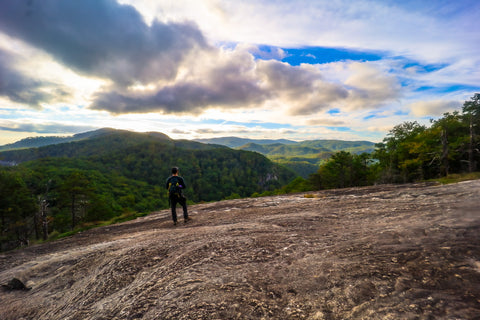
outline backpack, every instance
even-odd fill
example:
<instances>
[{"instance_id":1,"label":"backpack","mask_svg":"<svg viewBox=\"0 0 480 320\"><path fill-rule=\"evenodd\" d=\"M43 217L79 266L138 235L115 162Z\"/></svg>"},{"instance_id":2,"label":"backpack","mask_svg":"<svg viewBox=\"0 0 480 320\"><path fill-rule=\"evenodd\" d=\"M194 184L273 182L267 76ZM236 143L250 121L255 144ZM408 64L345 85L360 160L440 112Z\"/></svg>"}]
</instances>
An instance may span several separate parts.
<instances>
[{"instance_id":1,"label":"backpack","mask_svg":"<svg viewBox=\"0 0 480 320\"><path fill-rule=\"evenodd\" d=\"M174 197L180 198L182 193L182 190L179 186L179 179L176 177L172 177L169 183L169 189L168 187L169 196L171 197L176 196Z\"/></svg>"}]
</instances>

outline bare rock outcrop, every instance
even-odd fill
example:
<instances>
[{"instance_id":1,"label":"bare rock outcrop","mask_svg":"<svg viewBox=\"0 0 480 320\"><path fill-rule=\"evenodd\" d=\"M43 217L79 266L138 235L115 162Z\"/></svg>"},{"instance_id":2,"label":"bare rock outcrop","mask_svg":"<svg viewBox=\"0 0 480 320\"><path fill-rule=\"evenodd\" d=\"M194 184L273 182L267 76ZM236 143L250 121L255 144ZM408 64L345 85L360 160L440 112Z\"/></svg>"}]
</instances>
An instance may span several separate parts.
<instances>
[{"instance_id":1,"label":"bare rock outcrop","mask_svg":"<svg viewBox=\"0 0 480 320\"><path fill-rule=\"evenodd\" d=\"M0 291L0 319L314 319L475 319L480 313L480 180L448 185L383 185L260 198L233 200L190 206L192 222L174 227L167 209L126 223L91 230L57 241L0 254L0 283L5 283L14 277L26 281L29 291Z\"/></svg>"}]
</instances>

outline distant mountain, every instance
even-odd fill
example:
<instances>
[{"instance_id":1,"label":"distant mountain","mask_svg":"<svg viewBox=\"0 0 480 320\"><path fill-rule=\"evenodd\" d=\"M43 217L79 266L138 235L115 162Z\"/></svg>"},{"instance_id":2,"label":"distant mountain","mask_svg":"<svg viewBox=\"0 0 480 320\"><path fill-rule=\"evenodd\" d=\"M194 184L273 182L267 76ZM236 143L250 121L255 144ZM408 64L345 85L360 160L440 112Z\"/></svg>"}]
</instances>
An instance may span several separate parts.
<instances>
[{"instance_id":1,"label":"distant mountain","mask_svg":"<svg viewBox=\"0 0 480 320\"><path fill-rule=\"evenodd\" d=\"M40 137L29 137L13 143L0 146L0 151L5 151L9 150L22 149L28 148L39 147L47 145L62 143L68 141L72 137L65 138L67 137L60 137L56 136L52 137L47 137L44 136Z\"/></svg>"},{"instance_id":2,"label":"distant mountain","mask_svg":"<svg viewBox=\"0 0 480 320\"><path fill-rule=\"evenodd\" d=\"M350 152L354 154L369 153L373 152L375 143L367 141L320 140L312 140L297 142L287 140L289 143L283 143L276 139L274 143L263 143L251 142L235 147L235 149L252 151L260 153L266 156L270 159L292 170L304 178L317 171L321 163L337 152L342 151ZM220 137L216 142L229 142L230 140L223 141ZM241 143L241 140L236 141ZM264 142L269 140L262 140Z\"/></svg>"},{"instance_id":3,"label":"distant mountain","mask_svg":"<svg viewBox=\"0 0 480 320\"><path fill-rule=\"evenodd\" d=\"M55 167L43 171L55 170L66 166L71 169L98 170L103 174L109 176L113 174L161 188L172 166L179 166L190 182L191 186L188 190L193 201L206 201L219 200L234 194L247 197L256 192L260 193L280 187L295 179L295 174L258 153L233 149L217 144L207 144L186 140L174 140L159 132L141 133L110 129L102 129L75 136L78 140L33 148L4 151L0 152L0 161L6 164L23 164L35 168L40 168L44 162Z\"/></svg>"},{"instance_id":4,"label":"distant mountain","mask_svg":"<svg viewBox=\"0 0 480 320\"><path fill-rule=\"evenodd\" d=\"M279 143L286 144L294 144L298 142L284 139L278 139L274 140L270 139L250 139L234 137L219 137L221 138L201 139L196 139L193 141L210 144L216 144L223 145L227 146L231 148L237 148L246 144L250 143L254 143L259 145Z\"/></svg>"},{"instance_id":5,"label":"distant mountain","mask_svg":"<svg viewBox=\"0 0 480 320\"><path fill-rule=\"evenodd\" d=\"M140 143L157 140L162 141L178 148L195 149L200 150L208 148L217 148L221 146L240 150L257 152L286 167L305 178L317 171L320 164L338 151L345 151L356 154L365 153L371 153L374 149L375 143L367 141L319 140L310 140L298 142L285 139L250 139L235 137L224 137L208 139L184 140L173 140L165 134L157 132L140 133L104 128L98 130L77 134L70 137L40 137L24 139L12 144L0 146L0 152L25 149L25 151L11 156L7 153L2 153L0 157L0 165L8 165L49 156L60 157L91 156ZM95 138L105 138L112 135L121 135L123 138L110 138L106 145L104 139L94 143ZM68 145L73 142L78 142L80 144ZM60 144L61 148L53 147ZM91 147L97 142L98 146Z\"/></svg>"},{"instance_id":6,"label":"distant mountain","mask_svg":"<svg viewBox=\"0 0 480 320\"><path fill-rule=\"evenodd\" d=\"M63 142L59 142L39 147L17 149L5 151L0 151L0 160L18 163L45 158L59 157L74 158L81 157L83 158L107 153L124 149L131 146L152 141L162 141L168 143L173 146L173 140L166 135L161 133L137 133L124 130L119 130L106 128L94 131L78 134L71 137L66 137Z\"/></svg>"},{"instance_id":7,"label":"distant mountain","mask_svg":"<svg viewBox=\"0 0 480 320\"><path fill-rule=\"evenodd\" d=\"M281 143L267 144L262 145L254 143L249 143L242 146L238 147L239 150L243 150L254 151L270 156L284 156L282 157L291 156L300 156L312 154L317 154L321 152L328 152L332 150L322 147L312 147L306 146L300 143L286 145Z\"/></svg>"},{"instance_id":8,"label":"distant mountain","mask_svg":"<svg viewBox=\"0 0 480 320\"><path fill-rule=\"evenodd\" d=\"M298 143L304 146L316 148L324 148L328 149L332 151L345 151L358 154L366 152L369 153L373 151L375 146L375 143L368 141L356 141L334 140L309 140Z\"/></svg>"},{"instance_id":9,"label":"distant mountain","mask_svg":"<svg viewBox=\"0 0 480 320\"><path fill-rule=\"evenodd\" d=\"M334 140L308 140L299 142L285 139L250 139L234 137L218 137L220 138L202 139L193 140L202 143L224 145L233 148L258 152L267 155L301 155L318 153L323 152L328 152L347 151L353 153L373 152L375 143L368 141L356 141Z\"/></svg>"},{"instance_id":10,"label":"distant mountain","mask_svg":"<svg viewBox=\"0 0 480 320\"><path fill-rule=\"evenodd\" d=\"M0 146L0 151L16 150L20 149L35 148L51 145L64 143L78 141L94 137L109 134L118 130L107 128L103 128L98 130L82 133L76 134L72 136L63 137L57 136L50 136L30 137L17 141L17 142Z\"/></svg>"}]
</instances>

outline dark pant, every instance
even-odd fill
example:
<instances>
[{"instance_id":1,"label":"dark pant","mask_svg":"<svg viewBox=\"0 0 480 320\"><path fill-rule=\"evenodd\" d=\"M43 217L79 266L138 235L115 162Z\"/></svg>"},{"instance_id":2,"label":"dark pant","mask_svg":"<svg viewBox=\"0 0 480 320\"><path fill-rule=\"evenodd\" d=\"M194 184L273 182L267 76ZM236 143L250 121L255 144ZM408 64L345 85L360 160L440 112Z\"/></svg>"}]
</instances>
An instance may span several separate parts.
<instances>
[{"instance_id":1,"label":"dark pant","mask_svg":"<svg viewBox=\"0 0 480 320\"><path fill-rule=\"evenodd\" d=\"M170 198L171 210L172 214L172 218L174 222L177 222L176 205L179 204L183 207L183 215L185 220L188 219L188 215L186 202L186 198L183 196L178 197L176 196L171 196Z\"/></svg>"}]
</instances>

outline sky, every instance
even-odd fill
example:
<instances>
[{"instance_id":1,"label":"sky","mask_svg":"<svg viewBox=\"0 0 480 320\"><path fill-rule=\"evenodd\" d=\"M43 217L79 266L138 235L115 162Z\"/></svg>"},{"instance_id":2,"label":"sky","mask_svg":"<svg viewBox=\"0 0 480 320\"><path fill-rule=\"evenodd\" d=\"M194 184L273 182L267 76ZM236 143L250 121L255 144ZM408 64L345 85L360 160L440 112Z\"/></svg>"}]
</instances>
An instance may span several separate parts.
<instances>
[{"instance_id":1,"label":"sky","mask_svg":"<svg viewBox=\"0 0 480 320\"><path fill-rule=\"evenodd\" d=\"M162 132L175 139L190 139L232 136L257 139L278 139L303 140L328 139L381 141L393 127L407 121L415 121L426 125L446 112L460 111L464 102L480 91L480 1L474 0L325 0L81 0L0 0L0 145L35 136L64 136L105 127L143 132L152 131Z\"/></svg>"}]
</instances>

